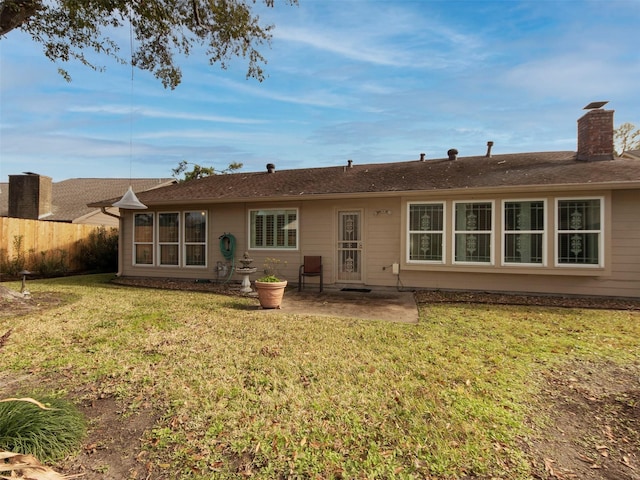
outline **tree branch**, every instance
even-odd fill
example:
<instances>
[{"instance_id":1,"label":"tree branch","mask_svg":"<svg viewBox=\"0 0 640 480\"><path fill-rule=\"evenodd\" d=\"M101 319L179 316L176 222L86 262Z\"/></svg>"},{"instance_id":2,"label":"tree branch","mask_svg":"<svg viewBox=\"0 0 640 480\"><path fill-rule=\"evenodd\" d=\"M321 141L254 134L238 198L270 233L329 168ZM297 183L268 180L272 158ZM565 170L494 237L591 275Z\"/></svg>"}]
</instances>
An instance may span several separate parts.
<instances>
[{"instance_id":1,"label":"tree branch","mask_svg":"<svg viewBox=\"0 0 640 480\"><path fill-rule=\"evenodd\" d=\"M41 7L41 1L37 0L6 0L8 1L3 1L0 7L0 36L4 35L14 29L18 28L29 20L33 16L34 16Z\"/></svg>"}]
</instances>

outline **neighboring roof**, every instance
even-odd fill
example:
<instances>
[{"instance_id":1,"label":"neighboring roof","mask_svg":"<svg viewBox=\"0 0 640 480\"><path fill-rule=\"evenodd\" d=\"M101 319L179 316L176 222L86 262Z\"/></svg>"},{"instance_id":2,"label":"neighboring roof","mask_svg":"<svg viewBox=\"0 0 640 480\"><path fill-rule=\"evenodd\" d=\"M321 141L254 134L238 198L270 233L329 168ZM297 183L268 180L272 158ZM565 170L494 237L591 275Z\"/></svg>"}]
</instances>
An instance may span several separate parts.
<instances>
[{"instance_id":1,"label":"neighboring roof","mask_svg":"<svg viewBox=\"0 0 640 480\"><path fill-rule=\"evenodd\" d=\"M103 199L113 197L121 197L127 190L130 185L136 193L169 185L176 181L172 178L150 178L128 179L118 178L114 179L108 178L78 178L52 183L52 214L42 220L70 222L95 211L97 207L89 207L88 205ZM8 216L8 183L0 183L0 216Z\"/></svg>"},{"instance_id":2,"label":"neighboring roof","mask_svg":"<svg viewBox=\"0 0 640 480\"><path fill-rule=\"evenodd\" d=\"M479 189L519 188L558 185L616 185L640 188L640 162L622 157L614 160L585 162L576 160L576 152L559 152L526 153L458 158L454 160L444 159L376 164L283 170L272 173L262 172L222 174L176 184L165 188L141 193L137 196L147 206L203 202L216 203L257 199L270 200L300 198L312 198L326 195L345 197L364 194L370 195L407 192ZM96 203L96 205L110 205L114 199Z\"/></svg>"},{"instance_id":3,"label":"neighboring roof","mask_svg":"<svg viewBox=\"0 0 640 480\"><path fill-rule=\"evenodd\" d=\"M632 150L624 152L623 152L622 156L626 158L630 158L638 160L640 160L640 149L635 149L637 150Z\"/></svg>"}]
</instances>

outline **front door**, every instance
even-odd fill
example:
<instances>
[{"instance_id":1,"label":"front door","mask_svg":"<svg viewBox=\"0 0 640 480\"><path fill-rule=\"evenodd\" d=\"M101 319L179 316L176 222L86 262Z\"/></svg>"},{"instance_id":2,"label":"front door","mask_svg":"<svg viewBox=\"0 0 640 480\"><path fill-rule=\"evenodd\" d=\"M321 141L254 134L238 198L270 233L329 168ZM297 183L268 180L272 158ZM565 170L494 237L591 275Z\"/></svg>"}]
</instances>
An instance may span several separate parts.
<instances>
[{"instance_id":1,"label":"front door","mask_svg":"<svg viewBox=\"0 0 640 480\"><path fill-rule=\"evenodd\" d=\"M338 211L338 259L337 280L340 282L362 282L362 253L363 249L361 219L361 211Z\"/></svg>"}]
</instances>

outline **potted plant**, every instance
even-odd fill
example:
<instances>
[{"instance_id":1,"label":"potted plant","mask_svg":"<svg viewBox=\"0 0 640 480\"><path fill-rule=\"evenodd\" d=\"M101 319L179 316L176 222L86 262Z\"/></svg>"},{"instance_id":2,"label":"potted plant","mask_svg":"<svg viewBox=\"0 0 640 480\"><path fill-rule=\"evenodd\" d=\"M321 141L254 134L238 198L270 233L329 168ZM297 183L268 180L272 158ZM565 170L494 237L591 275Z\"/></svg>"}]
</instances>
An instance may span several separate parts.
<instances>
[{"instance_id":1,"label":"potted plant","mask_svg":"<svg viewBox=\"0 0 640 480\"><path fill-rule=\"evenodd\" d=\"M285 289L288 282L280 278L278 271L280 261L273 258L266 258L264 266L264 275L255 281L255 286L261 307L265 309L269 309L280 308Z\"/></svg>"}]
</instances>

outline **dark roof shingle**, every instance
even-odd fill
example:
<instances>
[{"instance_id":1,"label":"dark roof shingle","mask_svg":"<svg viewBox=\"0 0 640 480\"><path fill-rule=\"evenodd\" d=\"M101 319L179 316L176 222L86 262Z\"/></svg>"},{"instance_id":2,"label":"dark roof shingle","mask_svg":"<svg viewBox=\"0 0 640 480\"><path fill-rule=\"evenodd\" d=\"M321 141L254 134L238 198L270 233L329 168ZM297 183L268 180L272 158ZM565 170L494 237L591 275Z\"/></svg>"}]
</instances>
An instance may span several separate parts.
<instances>
[{"instance_id":1,"label":"dark roof shingle","mask_svg":"<svg viewBox=\"0 0 640 480\"><path fill-rule=\"evenodd\" d=\"M404 192L537 186L624 183L631 182L640 187L640 161L620 157L610 161L586 162L576 160L576 152L557 152L525 153L457 158L453 160L445 159L376 164L281 170L274 173L258 172L223 174L176 184L165 188L139 193L138 198L148 206L195 202L226 202L253 199L285 199L331 195L342 196ZM110 205L110 200L99 204Z\"/></svg>"}]
</instances>

